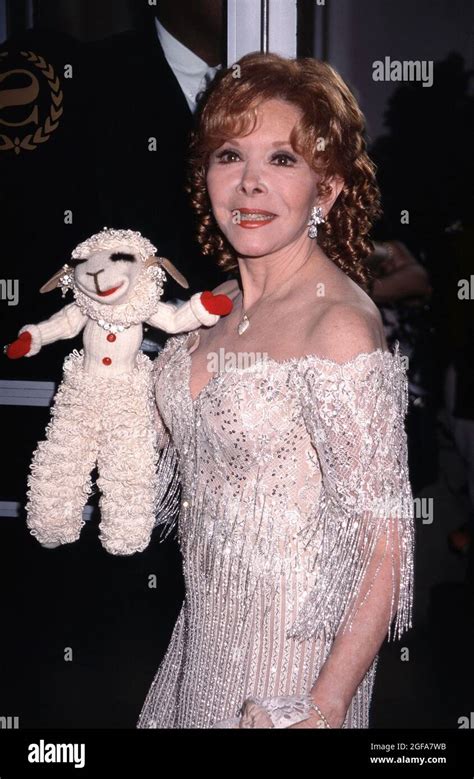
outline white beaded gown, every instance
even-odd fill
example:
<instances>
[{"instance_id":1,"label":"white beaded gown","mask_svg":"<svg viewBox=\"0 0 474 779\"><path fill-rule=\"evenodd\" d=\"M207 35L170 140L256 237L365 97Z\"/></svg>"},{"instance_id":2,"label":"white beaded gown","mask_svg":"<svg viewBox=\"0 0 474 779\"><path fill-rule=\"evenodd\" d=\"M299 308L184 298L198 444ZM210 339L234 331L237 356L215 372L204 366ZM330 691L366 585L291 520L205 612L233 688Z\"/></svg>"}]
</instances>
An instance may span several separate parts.
<instances>
[{"instance_id":1,"label":"white beaded gown","mask_svg":"<svg viewBox=\"0 0 474 779\"><path fill-rule=\"evenodd\" d=\"M405 418L407 407L407 376L398 342L393 350L359 354L343 365L311 354L279 361L264 355L250 364L218 370L194 400L190 393L191 353L199 343L198 331L170 337L154 364L158 432L163 446L158 470L161 492L156 524L168 533L176 529L183 561L185 596L167 650L152 683L138 719L137 728L210 728L238 715L243 702L249 696L260 698L303 694L311 689L340 629L350 630L353 620L374 606L371 597L388 597L391 615L386 625L389 638L398 637L411 626L413 599L413 562L414 540L413 501L408 475ZM367 728L378 654L358 687L347 712L343 728ZM382 560L390 561L389 591L376 587ZM176 497L179 480L182 487L179 506Z\"/></svg>"}]
</instances>

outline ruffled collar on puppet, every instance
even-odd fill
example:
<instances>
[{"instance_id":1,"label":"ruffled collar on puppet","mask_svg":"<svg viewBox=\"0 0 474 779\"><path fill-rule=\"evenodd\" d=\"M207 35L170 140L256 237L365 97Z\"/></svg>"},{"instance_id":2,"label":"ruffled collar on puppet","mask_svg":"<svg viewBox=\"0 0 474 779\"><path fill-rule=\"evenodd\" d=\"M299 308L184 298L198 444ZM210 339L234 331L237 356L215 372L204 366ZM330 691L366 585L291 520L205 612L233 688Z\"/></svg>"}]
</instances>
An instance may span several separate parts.
<instances>
[{"instance_id":1,"label":"ruffled collar on puppet","mask_svg":"<svg viewBox=\"0 0 474 779\"><path fill-rule=\"evenodd\" d=\"M135 282L128 300L124 303L112 304L105 304L94 300L80 290L74 282L73 291L76 304L84 314L102 326L107 325L124 328L145 322L156 310L163 292L163 283L167 278L162 268L154 265L141 272Z\"/></svg>"}]
</instances>

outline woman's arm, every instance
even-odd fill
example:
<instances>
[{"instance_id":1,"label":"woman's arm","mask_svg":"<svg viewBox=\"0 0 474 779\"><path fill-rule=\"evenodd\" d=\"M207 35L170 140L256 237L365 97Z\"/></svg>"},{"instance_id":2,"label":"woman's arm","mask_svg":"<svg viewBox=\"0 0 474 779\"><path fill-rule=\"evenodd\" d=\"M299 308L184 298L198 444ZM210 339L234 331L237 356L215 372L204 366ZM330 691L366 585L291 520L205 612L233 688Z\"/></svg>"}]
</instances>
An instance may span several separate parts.
<instances>
[{"instance_id":1,"label":"woman's arm","mask_svg":"<svg viewBox=\"0 0 474 779\"><path fill-rule=\"evenodd\" d=\"M316 681L310 691L310 696L325 716L331 728L338 728L342 727L347 711L359 685L372 664L387 634L387 625L390 620L393 594L392 565L394 565L396 574L395 603L399 595L399 561L384 553L385 539L381 539L374 554L367 581L371 581L378 565L380 569L362 611L352 621L351 629L348 633L341 629L335 639L329 654ZM317 712L313 711L310 718L289 728L315 728L319 718Z\"/></svg>"},{"instance_id":2,"label":"woman's arm","mask_svg":"<svg viewBox=\"0 0 474 779\"><path fill-rule=\"evenodd\" d=\"M395 615L399 611L398 634L410 624L413 559L412 497L408 479L406 440L403 422L406 405L406 378L392 356L382 355L377 346L380 336L372 320L356 310L333 309L331 326L324 329L318 348L335 364L308 376L309 398L306 415L307 424L322 466L324 488L329 509L325 520L329 531L339 522L338 545L321 558L321 575L316 583L314 605L308 602L299 624L307 637L318 634L325 623L330 633L335 630L330 653L309 693L332 727L341 727L359 685L373 663ZM290 727L295 728L317 727L318 715L314 710L309 719ZM340 614L337 631L328 621L328 615L335 610Z\"/></svg>"}]
</instances>

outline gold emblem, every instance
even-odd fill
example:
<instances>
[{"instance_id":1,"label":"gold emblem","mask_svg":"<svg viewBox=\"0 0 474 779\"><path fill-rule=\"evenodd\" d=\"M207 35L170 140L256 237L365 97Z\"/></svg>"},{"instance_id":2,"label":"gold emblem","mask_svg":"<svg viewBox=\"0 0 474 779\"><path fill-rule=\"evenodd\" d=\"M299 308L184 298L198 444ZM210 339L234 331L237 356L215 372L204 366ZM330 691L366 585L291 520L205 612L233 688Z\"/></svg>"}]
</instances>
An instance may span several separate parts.
<instances>
[{"instance_id":1,"label":"gold emblem","mask_svg":"<svg viewBox=\"0 0 474 779\"><path fill-rule=\"evenodd\" d=\"M30 51L20 51L20 55L31 65L27 68L13 67L6 71L0 72L0 151L13 151L18 156L22 150L35 150L39 144L47 142L59 124L59 120L63 112L63 94L59 78L55 73L53 66L47 63L43 57ZM46 80L49 94L49 108L44 121L40 121L40 111L39 98L41 91L41 83L42 79ZM18 109L23 105L30 114L14 121L12 117L6 118L6 109ZM18 75L22 75L29 79L29 83L25 86L18 87L9 85ZM8 52L1 52L0 57L0 67L5 65ZM41 74L41 80L37 76L33 67ZM36 129L32 133L31 124L36 125ZM22 136L20 128L24 128L26 132Z\"/></svg>"}]
</instances>

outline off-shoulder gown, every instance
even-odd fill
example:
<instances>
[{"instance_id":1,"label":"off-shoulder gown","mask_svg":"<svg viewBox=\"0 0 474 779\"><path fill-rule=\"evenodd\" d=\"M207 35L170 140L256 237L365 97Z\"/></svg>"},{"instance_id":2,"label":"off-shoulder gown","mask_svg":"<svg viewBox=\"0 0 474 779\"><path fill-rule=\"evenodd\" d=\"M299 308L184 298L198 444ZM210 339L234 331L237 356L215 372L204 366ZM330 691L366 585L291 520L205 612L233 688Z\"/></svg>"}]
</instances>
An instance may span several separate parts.
<instances>
[{"instance_id":1,"label":"off-shoulder gown","mask_svg":"<svg viewBox=\"0 0 474 779\"><path fill-rule=\"evenodd\" d=\"M139 716L138 728L209 728L223 720L237 716L244 699L303 694L311 689L340 629L350 630L353 619L374 607L369 596L381 569L380 560L390 557L392 577L384 591L392 609L387 625L388 638L399 637L411 626L413 598L413 499L409 482L404 421L407 408L407 380L404 359L397 343L393 350L358 354L343 365L311 354L279 361L264 354L245 365L230 365L217 372L193 400L190 392L191 354L199 342L199 332L170 337L154 364L154 383L158 410L157 423L163 442L158 473L169 498L158 508L157 523L168 533L175 527L182 553L185 595L165 656L159 666ZM367 728L378 654L358 686L346 715L344 728ZM179 465L180 505L171 510L169 503L172 457Z\"/></svg>"}]
</instances>

